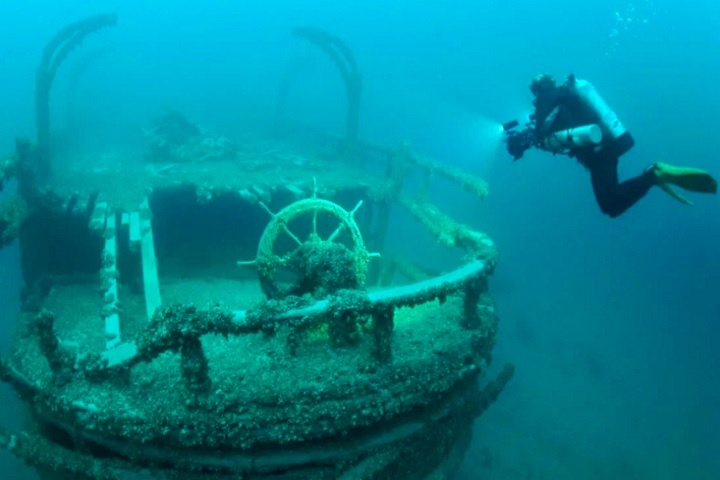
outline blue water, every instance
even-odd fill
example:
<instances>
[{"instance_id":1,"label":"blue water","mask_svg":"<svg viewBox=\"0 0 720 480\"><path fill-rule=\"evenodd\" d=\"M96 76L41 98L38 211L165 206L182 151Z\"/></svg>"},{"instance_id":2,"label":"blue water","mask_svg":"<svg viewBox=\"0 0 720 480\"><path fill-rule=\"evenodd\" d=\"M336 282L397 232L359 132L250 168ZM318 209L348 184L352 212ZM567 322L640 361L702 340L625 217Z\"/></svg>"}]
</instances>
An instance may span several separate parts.
<instances>
[{"instance_id":1,"label":"blue water","mask_svg":"<svg viewBox=\"0 0 720 480\"><path fill-rule=\"evenodd\" d=\"M497 125L530 112L529 80L544 70L559 77L571 72L593 81L635 136L637 146L620 161L620 176L632 176L656 159L702 167L720 176L720 135L716 134L720 79L720 7L715 1L628 1L508 0L504 2L442 1L206 1L201 2L135 1L4 0L0 5L0 151L11 151L15 135L33 136L33 75L46 40L63 25L97 13L116 12L119 25L95 34L63 65L53 90L53 130L67 130L78 148L115 145L132 138L161 110L171 105L195 121L232 136L259 117L273 115L279 77L290 62L307 62L307 71L293 84L288 111L293 118L330 132L342 133L345 98L340 77L322 53L289 35L295 25L317 26L340 36L353 48L364 77L360 137L390 145L409 139L417 150L488 179L492 194L482 201L438 188L434 197L445 211L490 234L500 247L499 265L491 285L499 306L501 328L495 363L515 362L517 374L499 400L477 423L473 442L460 479L720 479L720 415L716 406L720 397L720 198L694 195L695 206L686 208L655 190L619 219L604 218L595 204L587 173L572 160L535 152L514 163L500 146ZM16 248L0 251L0 346L7 348L19 287ZM2 451L0 471L18 479L35 477ZM2 386L0 400L11 405L0 424L17 427L11 393ZM94 52L97 57L78 74L82 60ZM407 219L400 217L395 227L400 234ZM434 262L441 269L446 259L439 257ZM436 252L431 244L416 247ZM390 249L408 248L395 242Z\"/></svg>"}]
</instances>

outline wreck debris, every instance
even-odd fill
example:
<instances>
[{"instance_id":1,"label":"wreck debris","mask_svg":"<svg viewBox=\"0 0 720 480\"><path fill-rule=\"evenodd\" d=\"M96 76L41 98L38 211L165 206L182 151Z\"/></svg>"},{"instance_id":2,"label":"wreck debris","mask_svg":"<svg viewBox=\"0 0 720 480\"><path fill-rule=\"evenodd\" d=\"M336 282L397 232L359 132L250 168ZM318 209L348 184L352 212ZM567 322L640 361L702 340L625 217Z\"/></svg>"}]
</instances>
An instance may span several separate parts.
<instances>
[{"instance_id":1,"label":"wreck debris","mask_svg":"<svg viewBox=\"0 0 720 480\"><path fill-rule=\"evenodd\" d=\"M191 122L177 111L169 111L154 120L150 128L143 130L144 135L150 143L147 157L148 161L156 163L179 163L208 162L224 160L237 160L240 148L224 136L213 134Z\"/></svg>"}]
</instances>

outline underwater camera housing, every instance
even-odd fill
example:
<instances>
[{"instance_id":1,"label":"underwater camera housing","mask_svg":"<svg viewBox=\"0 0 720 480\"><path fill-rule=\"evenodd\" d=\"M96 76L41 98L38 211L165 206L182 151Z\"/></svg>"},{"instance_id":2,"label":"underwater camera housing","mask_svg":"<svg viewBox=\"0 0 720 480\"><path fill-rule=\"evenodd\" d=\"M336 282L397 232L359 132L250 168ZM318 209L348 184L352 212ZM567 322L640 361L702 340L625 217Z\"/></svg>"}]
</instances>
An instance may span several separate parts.
<instances>
[{"instance_id":1,"label":"underwater camera housing","mask_svg":"<svg viewBox=\"0 0 720 480\"><path fill-rule=\"evenodd\" d=\"M538 136L533 115L523 128L518 130L519 121L515 120L503 124L503 129L508 152L513 156L514 160L520 159L528 149L534 147L553 153L566 153L574 148L597 145L603 141L603 132L599 125L592 124L575 127L550 133L543 137Z\"/></svg>"},{"instance_id":2,"label":"underwater camera housing","mask_svg":"<svg viewBox=\"0 0 720 480\"><path fill-rule=\"evenodd\" d=\"M505 134L504 142L506 143L508 153L513 156L513 160L518 160L524 155L525 151L533 147L538 146L539 142L536 135L534 115L531 115L529 121L520 129L517 128L521 125L518 120L514 120L504 123L502 127Z\"/></svg>"}]
</instances>

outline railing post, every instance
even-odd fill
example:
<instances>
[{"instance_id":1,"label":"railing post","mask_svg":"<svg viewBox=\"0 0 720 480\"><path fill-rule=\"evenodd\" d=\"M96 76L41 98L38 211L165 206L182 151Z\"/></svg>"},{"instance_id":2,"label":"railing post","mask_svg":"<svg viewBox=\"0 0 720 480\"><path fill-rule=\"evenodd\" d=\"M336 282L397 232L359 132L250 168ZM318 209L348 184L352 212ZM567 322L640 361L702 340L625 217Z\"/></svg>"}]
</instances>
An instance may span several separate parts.
<instances>
[{"instance_id":1,"label":"railing post","mask_svg":"<svg viewBox=\"0 0 720 480\"><path fill-rule=\"evenodd\" d=\"M464 287L464 296L463 298L464 306L463 327L469 329L474 329L479 328L482 320L478 312L478 305L482 288L481 278L474 278L467 282Z\"/></svg>"},{"instance_id":2,"label":"railing post","mask_svg":"<svg viewBox=\"0 0 720 480\"><path fill-rule=\"evenodd\" d=\"M392 335L394 327L394 306L387 304L375 307L372 314L373 322L374 348L374 352L377 360L382 363L390 363L392 360Z\"/></svg>"},{"instance_id":3,"label":"railing post","mask_svg":"<svg viewBox=\"0 0 720 480\"><path fill-rule=\"evenodd\" d=\"M196 398L208 392L211 386L211 380L209 376L209 364L204 352L199 338L190 337L183 339L183 343L180 350L181 356L181 362L182 376L185 382L186 387Z\"/></svg>"}]
</instances>

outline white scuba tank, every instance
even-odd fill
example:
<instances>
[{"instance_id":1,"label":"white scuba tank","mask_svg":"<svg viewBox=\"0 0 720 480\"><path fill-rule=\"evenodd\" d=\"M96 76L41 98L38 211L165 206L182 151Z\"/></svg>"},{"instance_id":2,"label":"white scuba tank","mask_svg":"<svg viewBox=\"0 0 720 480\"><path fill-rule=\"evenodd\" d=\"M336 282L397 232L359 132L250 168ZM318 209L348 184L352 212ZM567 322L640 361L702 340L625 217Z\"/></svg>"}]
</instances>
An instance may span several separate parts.
<instances>
[{"instance_id":1,"label":"white scuba tank","mask_svg":"<svg viewBox=\"0 0 720 480\"><path fill-rule=\"evenodd\" d=\"M579 79L571 75L566 85L575 93L585 107L589 109L595 113L598 119L598 123L603 132L603 143L612 147L616 152L618 156L627 152L634 144L634 140L617 115L600 95L592 84L586 80Z\"/></svg>"},{"instance_id":2,"label":"white scuba tank","mask_svg":"<svg viewBox=\"0 0 720 480\"><path fill-rule=\"evenodd\" d=\"M583 147L601 144L603 137L602 129L598 125L592 124L554 132L546 136L543 141L544 148L551 151L558 151L566 149L570 149L576 147Z\"/></svg>"}]
</instances>

